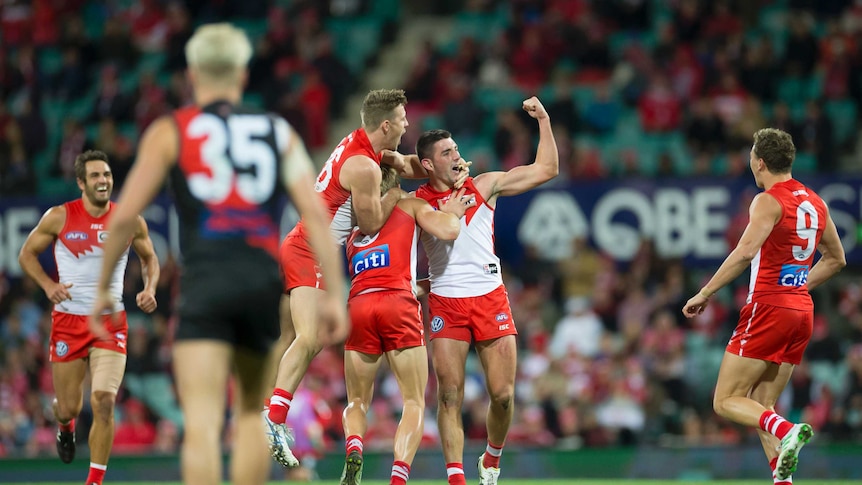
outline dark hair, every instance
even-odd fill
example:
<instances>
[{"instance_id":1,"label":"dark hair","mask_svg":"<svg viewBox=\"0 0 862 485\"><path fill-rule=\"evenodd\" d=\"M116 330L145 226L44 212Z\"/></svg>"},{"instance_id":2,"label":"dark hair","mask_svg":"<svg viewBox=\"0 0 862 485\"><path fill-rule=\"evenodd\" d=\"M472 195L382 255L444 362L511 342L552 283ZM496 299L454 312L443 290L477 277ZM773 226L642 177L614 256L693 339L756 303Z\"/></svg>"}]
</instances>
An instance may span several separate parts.
<instances>
[{"instance_id":1,"label":"dark hair","mask_svg":"<svg viewBox=\"0 0 862 485\"><path fill-rule=\"evenodd\" d=\"M74 164L75 173L78 180L85 181L86 179L86 163L90 161L104 161L110 165L108 155L104 152L97 150L87 150L76 157Z\"/></svg>"},{"instance_id":2,"label":"dark hair","mask_svg":"<svg viewBox=\"0 0 862 485\"><path fill-rule=\"evenodd\" d=\"M396 107L408 104L404 90L398 89L379 89L370 91L365 98L360 113L363 126L372 131L377 129L383 121L389 119Z\"/></svg>"},{"instance_id":3,"label":"dark hair","mask_svg":"<svg viewBox=\"0 0 862 485\"><path fill-rule=\"evenodd\" d=\"M441 129L435 129L424 132L419 138L416 144L416 152L420 160L431 157L433 155L431 151L434 144L441 140L453 137L449 131Z\"/></svg>"},{"instance_id":4,"label":"dark hair","mask_svg":"<svg viewBox=\"0 0 862 485\"><path fill-rule=\"evenodd\" d=\"M779 129L771 128L763 128L754 133L754 153L757 158L763 159L766 166L770 173L775 174L790 173L796 150L791 136L786 132Z\"/></svg>"}]
</instances>

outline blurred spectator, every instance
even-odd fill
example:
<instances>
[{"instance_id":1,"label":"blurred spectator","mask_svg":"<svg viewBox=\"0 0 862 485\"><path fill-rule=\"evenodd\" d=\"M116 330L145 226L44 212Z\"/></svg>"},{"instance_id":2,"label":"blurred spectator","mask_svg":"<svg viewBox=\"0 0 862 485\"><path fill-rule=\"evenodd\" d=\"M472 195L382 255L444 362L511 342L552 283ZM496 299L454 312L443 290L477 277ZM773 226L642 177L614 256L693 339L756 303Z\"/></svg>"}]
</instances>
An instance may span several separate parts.
<instances>
[{"instance_id":1,"label":"blurred spectator","mask_svg":"<svg viewBox=\"0 0 862 485\"><path fill-rule=\"evenodd\" d=\"M585 297L581 296L569 298L565 303L566 314L555 326L555 330L550 342L550 356L559 359L571 352L575 352L587 358L593 358L598 354L603 334L602 322L593 311L590 300Z\"/></svg>"}]
</instances>

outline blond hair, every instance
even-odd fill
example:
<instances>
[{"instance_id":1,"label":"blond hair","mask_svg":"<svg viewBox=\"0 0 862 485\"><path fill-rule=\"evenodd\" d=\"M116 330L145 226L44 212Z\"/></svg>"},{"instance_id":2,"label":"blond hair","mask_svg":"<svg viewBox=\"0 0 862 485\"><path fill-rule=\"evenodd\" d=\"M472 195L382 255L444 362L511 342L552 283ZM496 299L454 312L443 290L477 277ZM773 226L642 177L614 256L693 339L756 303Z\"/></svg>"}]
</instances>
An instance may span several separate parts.
<instances>
[{"instance_id":1,"label":"blond hair","mask_svg":"<svg viewBox=\"0 0 862 485\"><path fill-rule=\"evenodd\" d=\"M215 23L200 26L186 44L185 49L186 59L189 67L209 81L224 84L232 84L239 82L240 76L250 60L252 55L252 46L244 31L228 23Z\"/></svg>"},{"instance_id":2,"label":"blond hair","mask_svg":"<svg viewBox=\"0 0 862 485\"><path fill-rule=\"evenodd\" d=\"M360 113L363 127L372 131L377 129L384 120L388 120L393 114L393 110L399 106L407 105L407 100L404 90L398 89L379 89L370 91L365 98Z\"/></svg>"}]
</instances>

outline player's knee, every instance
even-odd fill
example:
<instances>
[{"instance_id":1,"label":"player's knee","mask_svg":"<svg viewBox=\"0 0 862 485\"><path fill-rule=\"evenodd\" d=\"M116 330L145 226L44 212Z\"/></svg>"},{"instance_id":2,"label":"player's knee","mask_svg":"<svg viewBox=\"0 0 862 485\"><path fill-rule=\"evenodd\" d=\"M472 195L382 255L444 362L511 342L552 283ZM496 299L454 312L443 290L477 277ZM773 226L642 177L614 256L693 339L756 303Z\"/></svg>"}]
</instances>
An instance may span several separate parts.
<instances>
[{"instance_id":1,"label":"player's knee","mask_svg":"<svg viewBox=\"0 0 862 485\"><path fill-rule=\"evenodd\" d=\"M502 409L507 410L512 406L513 400L513 394L511 389L502 389L500 390L496 390L491 393L490 398L492 405Z\"/></svg>"},{"instance_id":2,"label":"player's knee","mask_svg":"<svg viewBox=\"0 0 862 485\"><path fill-rule=\"evenodd\" d=\"M460 409L463 401L463 391L455 387L445 387L441 386L438 391L438 405L445 408L453 408Z\"/></svg>"},{"instance_id":3,"label":"player's knee","mask_svg":"<svg viewBox=\"0 0 862 485\"><path fill-rule=\"evenodd\" d=\"M309 360L310 359L317 355L322 349L322 345L321 345L317 335L315 332L304 332L302 333L297 333L291 346L296 346L304 352Z\"/></svg>"},{"instance_id":4,"label":"player's knee","mask_svg":"<svg viewBox=\"0 0 862 485\"><path fill-rule=\"evenodd\" d=\"M80 399L74 400L56 398L54 402L55 416L60 422L66 422L76 417L81 411L82 407L82 403Z\"/></svg>"},{"instance_id":5,"label":"player's knee","mask_svg":"<svg viewBox=\"0 0 862 485\"><path fill-rule=\"evenodd\" d=\"M94 417L96 419L104 421L110 421L113 417L115 399L116 394L102 391L94 391L91 397L91 401Z\"/></svg>"},{"instance_id":6,"label":"player's knee","mask_svg":"<svg viewBox=\"0 0 862 485\"><path fill-rule=\"evenodd\" d=\"M725 407L724 408L725 401L724 397L720 396L714 396L713 403L713 409L717 415L723 417L727 417Z\"/></svg>"}]
</instances>

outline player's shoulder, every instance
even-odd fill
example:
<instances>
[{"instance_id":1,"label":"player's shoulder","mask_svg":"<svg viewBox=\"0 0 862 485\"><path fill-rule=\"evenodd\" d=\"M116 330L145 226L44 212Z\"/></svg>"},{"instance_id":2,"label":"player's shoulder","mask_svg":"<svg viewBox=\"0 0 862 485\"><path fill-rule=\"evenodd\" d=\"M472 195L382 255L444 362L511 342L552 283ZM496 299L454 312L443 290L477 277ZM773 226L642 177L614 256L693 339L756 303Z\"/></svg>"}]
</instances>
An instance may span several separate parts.
<instances>
[{"instance_id":1,"label":"player's shoulder","mask_svg":"<svg viewBox=\"0 0 862 485\"><path fill-rule=\"evenodd\" d=\"M74 201L53 206L46 210L41 219L38 225L44 230L54 233L59 233L65 224L68 216L68 212L67 205L74 204Z\"/></svg>"}]
</instances>

